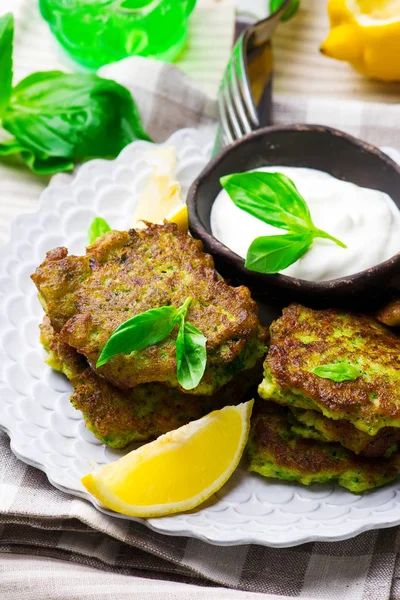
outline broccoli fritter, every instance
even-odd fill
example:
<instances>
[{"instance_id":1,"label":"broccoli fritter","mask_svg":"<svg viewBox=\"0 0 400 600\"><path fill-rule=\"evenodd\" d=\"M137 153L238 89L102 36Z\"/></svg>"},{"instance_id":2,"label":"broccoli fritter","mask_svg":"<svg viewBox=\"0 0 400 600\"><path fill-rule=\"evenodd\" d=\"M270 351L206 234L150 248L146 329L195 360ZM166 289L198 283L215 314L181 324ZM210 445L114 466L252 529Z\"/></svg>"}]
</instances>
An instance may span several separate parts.
<instances>
[{"instance_id":1,"label":"broccoli fritter","mask_svg":"<svg viewBox=\"0 0 400 600\"><path fill-rule=\"evenodd\" d=\"M271 344L264 366L264 378L259 388L259 394L264 399L300 408L318 411L330 419L349 421L357 428L373 436L384 427L400 427L400 338L375 320L366 316L348 314L335 310L314 310L294 304L283 310L283 316L270 325ZM361 376L352 381L337 382L317 376L312 371L317 366L346 360L361 372Z\"/></svg>"},{"instance_id":2,"label":"broccoli fritter","mask_svg":"<svg viewBox=\"0 0 400 600\"><path fill-rule=\"evenodd\" d=\"M146 229L123 232L112 231L104 235L88 248L85 257L68 256L66 248L58 248L48 253L46 259L32 277L39 291L39 296L45 311L62 340L85 356L93 369L108 339L117 327L132 317L149 309L168 305L181 306L188 297L193 298L186 317L207 337L207 366L202 382L189 393L211 395L242 371L253 367L265 353L266 332L259 323L256 305L246 287L230 287L215 271L212 257L204 252L200 242L179 231L174 224L150 225ZM119 389L129 389L144 383L159 382L171 387L179 387L176 376L175 342L178 331L174 331L165 341L137 352L113 357L108 363L98 369L98 373Z\"/></svg>"},{"instance_id":3,"label":"broccoli fritter","mask_svg":"<svg viewBox=\"0 0 400 600\"><path fill-rule=\"evenodd\" d=\"M374 457L389 456L398 450L400 439L400 428L386 427L382 428L375 436L371 436L365 432L354 427L349 421L328 419L322 414L316 411L300 409L291 406L290 411L294 417L294 420L291 427L292 431L301 437L331 442L339 442L341 445L357 454L368 457Z\"/></svg>"},{"instance_id":4,"label":"broccoli fritter","mask_svg":"<svg viewBox=\"0 0 400 600\"><path fill-rule=\"evenodd\" d=\"M49 320L45 317L41 330L41 341L49 355L48 363L55 369L65 374L70 380L74 389L70 400L75 407L82 412L87 426L101 442L115 448L122 448L133 442L147 441L199 418L211 411L227 404L235 404L247 398L256 385L261 373L261 364L243 373L223 388L214 396L196 396L185 394L176 389L169 389L160 384L142 384L128 391L120 391L88 368L87 361L71 347L67 345L51 327Z\"/></svg>"},{"instance_id":5,"label":"broccoli fritter","mask_svg":"<svg viewBox=\"0 0 400 600\"><path fill-rule=\"evenodd\" d=\"M82 376L82 382L76 386L70 400L74 407L82 412L88 429L103 443L114 448L123 448L133 442L139 442L151 440L167 432L178 428L205 415L217 406L214 397L189 396L182 393L178 390L169 389L161 384L142 384L130 390L124 391L117 389L105 380L95 374L91 369L86 369Z\"/></svg>"},{"instance_id":6,"label":"broccoli fritter","mask_svg":"<svg viewBox=\"0 0 400 600\"><path fill-rule=\"evenodd\" d=\"M251 430L247 448L249 463L249 470L264 476L291 481L296 481L306 485L316 482L323 483L330 481L336 481L342 486L356 493L381 486L396 479L400 465L400 455L394 454L389 458L367 458L358 456L336 443L330 443L309 439L301 439L293 433L290 423L289 409L271 402L262 402L253 414Z\"/></svg>"},{"instance_id":7,"label":"broccoli fritter","mask_svg":"<svg viewBox=\"0 0 400 600\"><path fill-rule=\"evenodd\" d=\"M50 251L46 255L46 259L31 277L39 290L39 299L55 331L59 332L63 326L76 313L75 297L77 289L80 283L86 280L91 274L90 264L85 257L68 256L68 252L66 248L60 247Z\"/></svg>"},{"instance_id":8,"label":"broccoli fritter","mask_svg":"<svg viewBox=\"0 0 400 600\"><path fill-rule=\"evenodd\" d=\"M159 383L142 384L128 391L119 390L97 375L90 369L85 370L82 376L83 381L75 387L70 400L75 407L82 412L87 426L101 442L115 448L122 448L132 442L147 441L184 425L228 404L235 404L251 397L250 390L254 389L255 374L260 372L258 368L240 375L221 389L213 396L200 396L184 394L180 390L168 388Z\"/></svg>"},{"instance_id":9,"label":"broccoli fritter","mask_svg":"<svg viewBox=\"0 0 400 600\"><path fill-rule=\"evenodd\" d=\"M82 374L88 367L87 360L74 349L61 340L59 335L55 333L48 317L46 315L40 325L40 341L48 355L46 362L53 370L63 373L70 381L74 385L82 380Z\"/></svg>"}]
</instances>

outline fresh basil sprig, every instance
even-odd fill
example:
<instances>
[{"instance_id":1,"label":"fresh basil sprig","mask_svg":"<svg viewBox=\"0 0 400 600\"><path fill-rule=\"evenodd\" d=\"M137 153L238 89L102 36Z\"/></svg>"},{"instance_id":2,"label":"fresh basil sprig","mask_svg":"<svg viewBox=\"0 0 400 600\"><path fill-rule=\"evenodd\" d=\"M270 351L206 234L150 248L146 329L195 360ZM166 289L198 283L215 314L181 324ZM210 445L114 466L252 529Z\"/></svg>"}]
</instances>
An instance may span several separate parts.
<instances>
[{"instance_id":1,"label":"fresh basil sprig","mask_svg":"<svg viewBox=\"0 0 400 600\"><path fill-rule=\"evenodd\" d=\"M111 230L110 226L104 219L100 217L93 218L93 220L89 228L88 233L88 239L90 245L94 243L96 239L100 237L106 233Z\"/></svg>"},{"instance_id":2,"label":"fresh basil sprig","mask_svg":"<svg viewBox=\"0 0 400 600\"><path fill-rule=\"evenodd\" d=\"M245 266L251 270L262 273L276 273L291 265L304 255L310 248L315 238L326 238L343 248L347 248L344 243L314 225L307 203L298 191L292 180L280 173L257 172L232 174L221 178L221 185L225 189L236 206L268 224L287 231L287 234L257 237L248 249Z\"/></svg>"},{"instance_id":3,"label":"fresh basil sprig","mask_svg":"<svg viewBox=\"0 0 400 600\"><path fill-rule=\"evenodd\" d=\"M146 311L128 320L119 326L110 337L102 351L96 365L97 369L105 364L114 356L118 354L128 354L135 351L139 351L151 345L157 344L169 336L178 324L179 329L176 341L177 380L184 389L191 390L199 384L204 374L207 360L206 347L206 337L191 323L186 321L187 311L192 300L190 296L180 307L166 306Z\"/></svg>"},{"instance_id":4,"label":"fresh basil sprig","mask_svg":"<svg viewBox=\"0 0 400 600\"><path fill-rule=\"evenodd\" d=\"M336 362L318 366L313 369L312 373L317 375L317 376L325 379L329 379L336 382L353 381L361 376L361 372L355 367L347 362L343 361L341 362Z\"/></svg>"},{"instance_id":5,"label":"fresh basil sprig","mask_svg":"<svg viewBox=\"0 0 400 600\"><path fill-rule=\"evenodd\" d=\"M0 144L0 157L18 153L33 172L40 174L50 174L73 169L76 162L95 157L114 158L129 143L136 139L150 139L143 129L138 111L130 93L126 88L111 80L103 79L95 75L82 73L71 74L55 71L34 73L24 79L11 90L13 22L13 15L5 15L0 20L0 115L2 127L15 137L11 140Z\"/></svg>"}]
</instances>

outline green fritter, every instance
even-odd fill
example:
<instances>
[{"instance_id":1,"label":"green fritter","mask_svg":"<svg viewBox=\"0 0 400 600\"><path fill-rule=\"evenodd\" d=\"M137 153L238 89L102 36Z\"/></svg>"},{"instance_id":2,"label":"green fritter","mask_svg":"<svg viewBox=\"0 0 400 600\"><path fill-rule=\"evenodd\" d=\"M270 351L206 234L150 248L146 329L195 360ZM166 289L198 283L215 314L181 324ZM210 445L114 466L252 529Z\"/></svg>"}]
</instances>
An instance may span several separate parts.
<instances>
[{"instance_id":1,"label":"green fritter","mask_svg":"<svg viewBox=\"0 0 400 600\"><path fill-rule=\"evenodd\" d=\"M160 383L142 384L128 391L119 390L94 373L91 369L87 369L82 376L83 381L76 386L70 399L75 408L82 412L88 429L103 443L114 448L122 448L133 442L148 441L202 417L211 411L249 399L254 395L249 392L254 390L255 373L260 369L250 370L240 375L213 396L197 396L185 394L176 389L167 388Z\"/></svg>"},{"instance_id":2,"label":"green fritter","mask_svg":"<svg viewBox=\"0 0 400 600\"><path fill-rule=\"evenodd\" d=\"M147 441L199 418L211 411L227 404L235 404L251 397L262 370L261 364L243 373L212 397L187 395L175 389L169 389L161 384L143 384L127 391L121 391L93 372L87 365L87 361L71 347L67 345L51 327L49 320L46 317L41 327L41 340L49 355L48 363L56 370L64 373L71 380L74 390L70 400L75 407L82 412L87 427L103 443L114 448L122 448L133 442Z\"/></svg>"},{"instance_id":3,"label":"green fritter","mask_svg":"<svg viewBox=\"0 0 400 600\"><path fill-rule=\"evenodd\" d=\"M352 492L358 493L384 485L396 479L400 465L400 457L397 453L388 458L367 458L356 455L339 444L300 438L293 433L290 422L289 409L271 402L262 402L254 414L247 449L249 461L249 470L266 477L299 482L305 485L335 481Z\"/></svg>"},{"instance_id":4,"label":"green fritter","mask_svg":"<svg viewBox=\"0 0 400 600\"><path fill-rule=\"evenodd\" d=\"M48 317L46 315L40 325L40 341L48 355L46 362L53 370L63 373L70 381L74 386L82 381L82 374L88 367L87 360L74 349L61 340L59 335L55 333Z\"/></svg>"},{"instance_id":5,"label":"green fritter","mask_svg":"<svg viewBox=\"0 0 400 600\"><path fill-rule=\"evenodd\" d=\"M289 407L294 418L291 429L295 433L301 437L332 442L339 442L341 445L357 454L368 457L374 457L389 456L398 450L400 439L400 428L386 427L382 428L375 436L371 436L365 432L354 427L350 422L343 420L334 420L326 418L324 415L316 411L300 409L293 407Z\"/></svg>"},{"instance_id":6,"label":"green fritter","mask_svg":"<svg viewBox=\"0 0 400 600\"><path fill-rule=\"evenodd\" d=\"M300 408L320 411L329 419L350 421L356 428L373 436L385 427L400 427L400 338L380 323L367 316L350 314L331 309L327 310L313 310L293 303L283 311L283 315L270 326L271 339L269 352L264 364L264 378L259 388L259 395L264 399ZM351 381L335 382L312 373L315 367L336 362L348 362L359 370L360 376Z\"/></svg>"},{"instance_id":7,"label":"green fritter","mask_svg":"<svg viewBox=\"0 0 400 600\"><path fill-rule=\"evenodd\" d=\"M192 298L187 317L207 338L207 366L202 382L189 393L211 395L241 372L256 365L266 350L266 332L258 320L257 307L246 287L230 287L215 271L212 257L204 252L201 242L178 230L175 224L162 225L149 225L144 229L125 232L111 231L100 238L88 248L85 256L69 256L66 248L58 248L48 253L45 260L32 277L38 289L41 303L53 326L63 341L85 356L93 369L107 341L116 328L129 319L150 309L168 305L181 306L188 297ZM129 389L144 383L158 382L170 387L179 387L176 376L175 342L178 331L174 330L166 340L140 351L116 356L96 371L119 389Z\"/></svg>"},{"instance_id":8,"label":"green fritter","mask_svg":"<svg viewBox=\"0 0 400 600\"><path fill-rule=\"evenodd\" d=\"M87 428L103 443L114 448L123 448L134 442L145 442L200 418L218 406L216 401L213 397L187 396L177 390L167 388L161 384L142 384L130 390L124 391L117 389L105 380L96 375L91 369L87 369L82 376L82 382L76 386L70 400L74 407L82 412Z\"/></svg>"}]
</instances>

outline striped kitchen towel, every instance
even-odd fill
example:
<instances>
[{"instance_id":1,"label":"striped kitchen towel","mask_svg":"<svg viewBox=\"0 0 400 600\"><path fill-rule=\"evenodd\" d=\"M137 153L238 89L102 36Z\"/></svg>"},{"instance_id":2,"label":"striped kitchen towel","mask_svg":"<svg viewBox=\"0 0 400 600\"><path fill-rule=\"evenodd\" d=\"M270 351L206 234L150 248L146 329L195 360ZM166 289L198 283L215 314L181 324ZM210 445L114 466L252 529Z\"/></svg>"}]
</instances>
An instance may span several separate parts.
<instances>
[{"instance_id":1,"label":"striped kitchen towel","mask_svg":"<svg viewBox=\"0 0 400 600\"><path fill-rule=\"evenodd\" d=\"M384 600L400 598L400 528L365 533L352 540L333 543L312 543L289 549L274 549L250 545L235 547L217 547L195 539L160 535L135 522L105 516L86 501L68 496L52 487L43 473L17 460L11 452L6 434L0 432L0 552L13 554L13 560L3 560L0 553L0 596L2 600L41 600L50 599L109 600L115 597L111 590L116 590L124 597L153 600L166 597L159 580L169 580L171 598L193 598L237 600L279 597L327 600ZM81 565L77 570L60 568L53 562L39 561L37 557L50 557ZM146 588L137 583L137 578L147 578L159 582L152 590L154 581ZM241 594L223 591L221 587L243 590ZM30 555L26 560L17 560L16 554ZM192 585L207 587L194 593ZM108 573L94 575L94 568ZM72 578L73 588L68 583Z\"/></svg>"}]
</instances>

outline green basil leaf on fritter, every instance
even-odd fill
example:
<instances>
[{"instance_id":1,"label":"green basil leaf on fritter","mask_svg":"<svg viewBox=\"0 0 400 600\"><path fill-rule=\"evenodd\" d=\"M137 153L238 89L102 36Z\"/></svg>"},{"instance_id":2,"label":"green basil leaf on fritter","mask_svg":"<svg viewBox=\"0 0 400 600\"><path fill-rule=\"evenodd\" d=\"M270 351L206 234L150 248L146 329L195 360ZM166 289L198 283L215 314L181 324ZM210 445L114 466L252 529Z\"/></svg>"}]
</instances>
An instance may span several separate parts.
<instances>
[{"instance_id":1,"label":"green basil leaf on fritter","mask_svg":"<svg viewBox=\"0 0 400 600\"><path fill-rule=\"evenodd\" d=\"M313 369L312 373L320 377L325 379L329 379L335 382L353 381L361 376L361 372L355 367L349 363L344 361L342 362L336 362L318 366Z\"/></svg>"},{"instance_id":2,"label":"green basil leaf on fritter","mask_svg":"<svg viewBox=\"0 0 400 600\"><path fill-rule=\"evenodd\" d=\"M88 235L89 245L93 244L95 240L111 230L110 226L108 224L102 217L97 217L93 219L88 231Z\"/></svg>"},{"instance_id":3,"label":"green basil leaf on fritter","mask_svg":"<svg viewBox=\"0 0 400 600\"><path fill-rule=\"evenodd\" d=\"M0 118L1 118L8 104L11 94L12 87L13 67L12 57L14 25L13 15L10 12L0 18Z\"/></svg>"},{"instance_id":4,"label":"green basil leaf on fritter","mask_svg":"<svg viewBox=\"0 0 400 600\"><path fill-rule=\"evenodd\" d=\"M207 358L206 343L207 341L204 335L190 322L186 322L182 316L176 344L177 380L184 390L194 389L200 382L204 374L206 368Z\"/></svg>"},{"instance_id":5,"label":"green basil leaf on fritter","mask_svg":"<svg viewBox=\"0 0 400 600\"><path fill-rule=\"evenodd\" d=\"M121 324L112 334L106 344L96 364L97 368L105 364L114 356L118 354L128 354L134 351L139 351L151 345L159 343L171 334L175 326L179 322L179 328L176 345L177 379L183 388L189 390L197 386L203 376L207 361L206 348L206 339L203 335L193 324L185 322L188 309L193 298L189 297L180 307L167 306L149 310L134 317Z\"/></svg>"},{"instance_id":6,"label":"green basil leaf on fritter","mask_svg":"<svg viewBox=\"0 0 400 600\"><path fill-rule=\"evenodd\" d=\"M182 317L185 319L187 315L188 310L193 298L192 297L188 297L185 301L177 310L177 315L179 319Z\"/></svg>"},{"instance_id":7,"label":"green basil leaf on fritter","mask_svg":"<svg viewBox=\"0 0 400 600\"><path fill-rule=\"evenodd\" d=\"M156 309L151 310L162 310L163 312L160 313L162 319L164 319L164 315L168 314L166 310L165 313L162 309L166 309L170 310L170 314L172 319L174 320L174 324L176 324L180 321L181 317L185 318L187 313L188 308L193 298L188 297L185 301L180 307L176 308L170 305ZM119 332L125 329L125 328L129 328L131 323L131 319L127 320L118 327ZM146 313L141 313L141 315L149 312L151 311L146 311ZM157 313L153 316L157 317Z\"/></svg>"},{"instance_id":8,"label":"green basil leaf on fritter","mask_svg":"<svg viewBox=\"0 0 400 600\"><path fill-rule=\"evenodd\" d=\"M245 265L247 269L261 273L273 274L283 270L295 262L305 254L312 244L312 235L306 232L303 234L294 234L290 233L276 236L264 236L256 238L252 243L248 250Z\"/></svg>"},{"instance_id":9,"label":"green basil leaf on fritter","mask_svg":"<svg viewBox=\"0 0 400 600\"><path fill-rule=\"evenodd\" d=\"M115 82L89 74L70 74L55 71L32 74L22 81L13 89L9 103L3 117L3 127L16 137L19 143L40 158L60 158L75 162L93 157L115 157L127 144L136 139L149 139L142 127L138 111L129 91Z\"/></svg>"},{"instance_id":10,"label":"green basil leaf on fritter","mask_svg":"<svg viewBox=\"0 0 400 600\"><path fill-rule=\"evenodd\" d=\"M225 189L236 206L270 225L287 230L312 226L311 216L306 202L299 193L294 183L283 174L254 171L255 172L233 174L221 178L221 185Z\"/></svg>"},{"instance_id":11,"label":"green basil leaf on fritter","mask_svg":"<svg viewBox=\"0 0 400 600\"><path fill-rule=\"evenodd\" d=\"M172 333L177 321L177 309L172 306L166 306L149 310L133 317L122 324L115 330L108 340L101 353L96 365L97 368L105 364L114 356L118 354L128 354L134 351L139 351L151 345L157 344L162 341Z\"/></svg>"}]
</instances>

